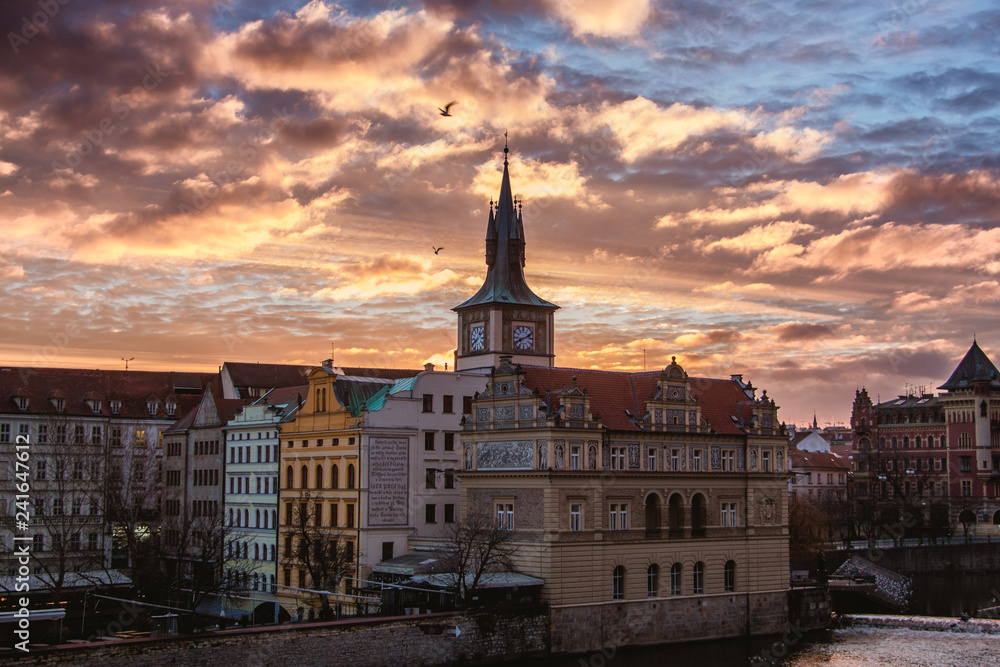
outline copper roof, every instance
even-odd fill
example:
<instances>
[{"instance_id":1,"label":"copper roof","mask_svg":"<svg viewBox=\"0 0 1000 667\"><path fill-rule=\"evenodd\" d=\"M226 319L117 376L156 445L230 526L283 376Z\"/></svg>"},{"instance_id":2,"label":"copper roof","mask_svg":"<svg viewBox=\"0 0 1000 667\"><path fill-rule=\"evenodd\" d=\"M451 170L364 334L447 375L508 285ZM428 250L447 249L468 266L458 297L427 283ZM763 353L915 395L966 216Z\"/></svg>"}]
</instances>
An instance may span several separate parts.
<instances>
[{"instance_id":1,"label":"copper roof","mask_svg":"<svg viewBox=\"0 0 1000 667\"><path fill-rule=\"evenodd\" d=\"M974 382L989 382L993 387L1000 388L1000 374L992 362L974 340L973 344L946 383L938 387L948 391L971 388Z\"/></svg>"},{"instance_id":2,"label":"copper roof","mask_svg":"<svg viewBox=\"0 0 1000 667\"><path fill-rule=\"evenodd\" d=\"M523 270L525 259L525 239L522 219L513 199L506 156L509 150L505 147L505 158L500 193L494 214L492 203L487 227L486 244L486 261L488 268L484 283L476 294L452 310L493 303L539 306L555 310L559 307L535 295L526 282Z\"/></svg>"}]
</instances>

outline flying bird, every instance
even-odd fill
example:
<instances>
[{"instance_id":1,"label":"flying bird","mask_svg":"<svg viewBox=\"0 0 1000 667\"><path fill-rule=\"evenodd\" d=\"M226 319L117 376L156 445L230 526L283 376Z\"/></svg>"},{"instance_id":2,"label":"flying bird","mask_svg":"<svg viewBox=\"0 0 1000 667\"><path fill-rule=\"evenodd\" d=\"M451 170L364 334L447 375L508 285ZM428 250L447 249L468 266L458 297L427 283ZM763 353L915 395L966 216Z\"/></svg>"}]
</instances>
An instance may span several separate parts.
<instances>
[{"instance_id":1,"label":"flying bird","mask_svg":"<svg viewBox=\"0 0 1000 667\"><path fill-rule=\"evenodd\" d=\"M438 109L441 116L449 117L453 115L449 111L451 107L457 103L457 101L452 101L447 104L443 109L441 108Z\"/></svg>"},{"instance_id":2,"label":"flying bird","mask_svg":"<svg viewBox=\"0 0 1000 667\"><path fill-rule=\"evenodd\" d=\"M436 247L436 248L432 246L432 248L434 252L434 254L438 254L440 250L443 250L443 247Z\"/></svg>"}]
</instances>

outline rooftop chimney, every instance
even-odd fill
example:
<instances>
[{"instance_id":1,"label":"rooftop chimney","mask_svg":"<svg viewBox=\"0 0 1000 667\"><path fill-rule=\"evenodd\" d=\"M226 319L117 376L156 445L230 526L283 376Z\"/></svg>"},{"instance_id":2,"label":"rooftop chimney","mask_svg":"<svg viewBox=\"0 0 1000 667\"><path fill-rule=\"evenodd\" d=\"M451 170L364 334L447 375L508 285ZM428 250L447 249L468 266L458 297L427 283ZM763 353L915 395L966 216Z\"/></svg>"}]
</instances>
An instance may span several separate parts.
<instances>
[{"instance_id":1,"label":"rooftop chimney","mask_svg":"<svg viewBox=\"0 0 1000 667\"><path fill-rule=\"evenodd\" d=\"M435 366L432 362L428 362L424 364L424 369L427 373L428 372L434 371Z\"/></svg>"}]
</instances>

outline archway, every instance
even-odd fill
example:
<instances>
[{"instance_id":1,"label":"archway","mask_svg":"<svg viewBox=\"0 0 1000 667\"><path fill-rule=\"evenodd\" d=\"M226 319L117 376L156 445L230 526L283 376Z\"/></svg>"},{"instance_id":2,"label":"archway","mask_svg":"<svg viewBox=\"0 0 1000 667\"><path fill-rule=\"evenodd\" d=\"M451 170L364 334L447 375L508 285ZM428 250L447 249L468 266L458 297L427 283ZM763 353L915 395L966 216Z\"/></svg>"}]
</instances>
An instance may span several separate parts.
<instances>
[{"instance_id":1,"label":"archway","mask_svg":"<svg viewBox=\"0 0 1000 667\"><path fill-rule=\"evenodd\" d=\"M661 529L661 504L659 496L655 493L650 493L647 497L645 503L645 516L646 538L656 538L660 537Z\"/></svg>"},{"instance_id":2,"label":"archway","mask_svg":"<svg viewBox=\"0 0 1000 667\"><path fill-rule=\"evenodd\" d=\"M669 529L671 537L682 537L684 529L684 517L683 500L680 494L676 493L671 495L668 504L668 509Z\"/></svg>"},{"instance_id":3,"label":"archway","mask_svg":"<svg viewBox=\"0 0 1000 667\"><path fill-rule=\"evenodd\" d=\"M704 536L706 527L706 504L705 497L700 493L696 493L692 499L691 510L692 537Z\"/></svg>"}]
</instances>

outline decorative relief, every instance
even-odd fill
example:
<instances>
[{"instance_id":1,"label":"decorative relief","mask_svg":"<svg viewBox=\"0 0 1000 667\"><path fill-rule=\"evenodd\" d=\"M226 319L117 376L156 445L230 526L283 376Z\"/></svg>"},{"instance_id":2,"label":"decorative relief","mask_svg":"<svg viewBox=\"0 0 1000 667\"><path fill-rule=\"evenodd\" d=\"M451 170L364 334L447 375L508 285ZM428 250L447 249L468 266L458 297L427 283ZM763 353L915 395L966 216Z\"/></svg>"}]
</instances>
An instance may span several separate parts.
<instances>
[{"instance_id":1,"label":"decorative relief","mask_svg":"<svg viewBox=\"0 0 1000 667\"><path fill-rule=\"evenodd\" d=\"M465 470L473 470L473 451L471 447L465 447Z\"/></svg>"},{"instance_id":2,"label":"decorative relief","mask_svg":"<svg viewBox=\"0 0 1000 667\"><path fill-rule=\"evenodd\" d=\"M548 467L547 450L547 446L543 443L538 446L538 453L539 469L545 469Z\"/></svg>"},{"instance_id":3,"label":"decorative relief","mask_svg":"<svg viewBox=\"0 0 1000 667\"><path fill-rule=\"evenodd\" d=\"M758 500L758 522L765 525L771 525L775 523L777 511L777 504L774 498L769 495L765 495Z\"/></svg>"},{"instance_id":4,"label":"decorative relief","mask_svg":"<svg viewBox=\"0 0 1000 667\"><path fill-rule=\"evenodd\" d=\"M743 448L737 450L737 468L740 472L745 470L745 454Z\"/></svg>"},{"instance_id":5,"label":"decorative relief","mask_svg":"<svg viewBox=\"0 0 1000 667\"><path fill-rule=\"evenodd\" d=\"M588 452L588 463L589 469L593 470L597 470L597 446L591 445Z\"/></svg>"},{"instance_id":6,"label":"decorative relief","mask_svg":"<svg viewBox=\"0 0 1000 667\"><path fill-rule=\"evenodd\" d=\"M522 404L518 406L518 419L522 421L531 421L534 417L534 406L531 404Z\"/></svg>"},{"instance_id":7,"label":"decorative relief","mask_svg":"<svg viewBox=\"0 0 1000 667\"><path fill-rule=\"evenodd\" d=\"M496 421L514 421L515 413L515 406L511 405L503 405L499 406L496 406L494 416Z\"/></svg>"},{"instance_id":8,"label":"decorative relief","mask_svg":"<svg viewBox=\"0 0 1000 667\"><path fill-rule=\"evenodd\" d=\"M751 450L750 455L750 471L757 471L757 454L756 450Z\"/></svg>"},{"instance_id":9,"label":"decorative relief","mask_svg":"<svg viewBox=\"0 0 1000 667\"><path fill-rule=\"evenodd\" d=\"M779 450L776 454L776 468L777 472L785 472L784 467L783 452Z\"/></svg>"},{"instance_id":10,"label":"decorative relief","mask_svg":"<svg viewBox=\"0 0 1000 667\"><path fill-rule=\"evenodd\" d=\"M721 447L717 446L711 446L711 470L716 471L721 470Z\"/></svg>"},{"instance_id":11,"label":"decorative relief","mask_svg":"<svg viewBox=\"0 0 1000 667\"><path fill-rule=\"evenodd\" d=\"M654 411L654 423L659 424L663 424L663 408L656 408Z\"/></svg>"},{"instance_id":12,"label":"decorative relief","mask_svg":"<svg viewBox=\"0 0 1000 667\"><path fill-rule=\"evenodd\" d=\"M640 469L640 454L641 456L640 445L637 443L632 443L628 445L628 465L629 469Z\"/></svg>"},{"instance_id":13,"label":"decorative relief","mask_svg":"<svg viewBox=\"0 0 1000 667\"><path fill-rule=\"evenodd\" d=\"M672 425L676 424L681 425L685 424L686 414L684 410L667 410L667 424Z\"/></svg>"},{"instance_id":14,"label":"decorative relief","mask_svg":"<svg viewBox=\"0 0 1000 667\"><path fill-rule=\"evenodd\" d=\"M561 470L563 467L563 455L564 449L562 444L556 444L554 451L554 468L557 470Z\"/></svg>"},{"instance_id":15,"label":"decorative relief","mask_svg":"<svg viewBox=\"0 0 1000 667\"><path fill-rule=\"evenodd\" d=\"M529 441L509 441L505 442L478 442L476 456L478 470L530 470L533 466L533 444Z\"/></svg>"},{"instance_id":16,"label":"decorative relief","mask_svg":"<svg viewBox=\"0 0 1000 667\"><path fill-rule=\"evenodd\" d=\"M581 404L571 404L568 411L569 413L569 418L575 420L582 420L584 417L584 406Z\"/></svg>"},{"instance_id":17,"label":"decorative relief","mask_svg":"<svg viewBox=\"0 0 1000 667\"><path fill-rule=\"evenodd\" d=\"M490 407L477 407L477 416L476 418L477 422L486 422L490 421Z\"/></svg>"},{"instance_id":18,"label":"decorative relief","mask_svg":"<svg viewBox=\"0 0 1000 667\"><path fill-rule=\"evenodd\" d=\"M688 414L688 424L692 426L698 426L697 411L690 411Z\"/></svg>"},{"instance_id":19,"label":"decorative relief","mask_svg":"<svg viewBox=\"0 0 1000 667\"><path fill-rule=\"evenodd\" d=\"M610 469L610 447L604 447L602 453L602 460L601 465L603 470L607 470Z\"/></svg>"}]
</instances>

